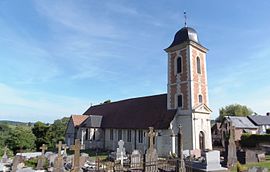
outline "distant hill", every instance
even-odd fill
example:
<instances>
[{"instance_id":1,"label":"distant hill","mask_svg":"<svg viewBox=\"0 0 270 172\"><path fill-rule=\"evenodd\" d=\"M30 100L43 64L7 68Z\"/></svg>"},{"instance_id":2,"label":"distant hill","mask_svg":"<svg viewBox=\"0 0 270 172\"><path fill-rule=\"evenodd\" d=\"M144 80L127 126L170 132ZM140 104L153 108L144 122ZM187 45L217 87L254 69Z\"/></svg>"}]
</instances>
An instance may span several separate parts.
<instances>
[{"instance_id":1,"label":"distant hill","mask_svg":"<svg viewBox=\"0 0 270 172\"><path fill-rule=\"evenodd\" d=\"M35 123L27 122L22 122L14 121L4 120L0 120L0 124L5 124L15 126L33 126L34 124Z\"/></svg>"}]
</instances>

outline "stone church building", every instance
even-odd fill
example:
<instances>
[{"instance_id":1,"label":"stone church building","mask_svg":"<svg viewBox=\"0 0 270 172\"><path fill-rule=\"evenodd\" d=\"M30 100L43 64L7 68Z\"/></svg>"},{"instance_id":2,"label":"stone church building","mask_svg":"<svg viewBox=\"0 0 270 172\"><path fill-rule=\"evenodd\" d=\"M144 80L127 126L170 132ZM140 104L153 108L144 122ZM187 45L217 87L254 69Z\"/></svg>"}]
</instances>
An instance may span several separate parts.
<instances>
[{"instance_id":1,"label":"stone church building","mask_svg":"<svg viewBox=\"0 0 270 172\"><path fill-rule=\"evenodd\" d=\"M118 141L122 139L125 143L125 147L128 152L137 149L143 152L148 148L148 140L146 134L149 127L153 127L158 134L155 138L155 145L160 156L167 156L170 154L177 153L177 137L179 124L183 128L184 150L205 149L212 149L211 136L210 115L211 111L208 106L208 89L207 82L206 59L207 48L200 44L197 32L192 28L188 27L184 27L176 33L173 41L169 47L165 49L168 57L168 76L167 93L158 95L128 99L115 102L92 106L82 115L71 115L66 132L66 142L69 146L74 143L74 139L79 138L86 149L91 148L97 148L111 150L116 150Z\"/></svg>"}]
</instances>

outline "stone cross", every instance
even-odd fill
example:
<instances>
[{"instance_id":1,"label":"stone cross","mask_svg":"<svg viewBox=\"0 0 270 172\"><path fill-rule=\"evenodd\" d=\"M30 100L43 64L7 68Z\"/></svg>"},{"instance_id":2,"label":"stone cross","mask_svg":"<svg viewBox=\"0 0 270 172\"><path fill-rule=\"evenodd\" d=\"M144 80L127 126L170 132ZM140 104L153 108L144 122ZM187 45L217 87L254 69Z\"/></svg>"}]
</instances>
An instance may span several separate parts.
<instances>
[{"instance_id":1,"label":"stone cross","mask_svg":"<svg viewBox=\"0 0 270 172\"><path fill-rule=\"evenodd\" d=\"M183 155L183 134L182 127L180 124L179 127L178 142L179 146L178 147L178 152L179 162L180 160L179 164L179 168L178 166L179 172L185 172L185 167Z\"/></svg>"},{"instance_id":2,"label":"stone cross","mask_svg":"<svg viewBox=\"0 0 270 172\"><path fill-rule=\"evenodd\" d=\"M41 144L43 145L39 148L42 150L42 155L44 155L46 150L47 150L47 146L45 144Z\"/></svg>"},{"instance_id":3,"label":"stone cross","mask_svg":"<svg viewBox=\"0 0 270 172\"><path fill-rule=\"evenodd\" d=\"M153 127L149 127L149 133L148 131L147 135L149 138L149 149L153 149L154 147L154 139L156 135L156 132L154 132L154 128Z\"/></svg>"},{"instance_id":4,"label":"stone cross","mask_svg":"<svg viewBox=\"0 0 270 172\"><path fill-rule=\"evenodd\" d=\"M74 156L73 163L72 172L79 172L80 170L80 151L81 147L80 140L78 139L75 140L75 145L73 145L71 146L71 150L75 151L74 152Z\"/></svg>"},{"instance_id":5,"label":"stone cross","mask_svg":"<svg viewBox=\"0 0 270 172\"><path fill-rule=\"evenodd\" d=\"M232 124L232 121L230 124L229 132L230 130L229 140L228 140L226 145L225 146L225 150L227 157L225 158L225 162L227 162L227 167L230 168L236 164L237 162L236 143L235 145L235 128Z\"/></svg>"},{"instance_id":6,"label":"stone cross","mask_svg":"<svg viewBox=\"0 0 270 172\"><path fill-rule=\"evenodd\" d=\"M124 150L125 150L124 146L124 142L125 141L121 140L118 142L119 148L120 149L118 149L120 153L120 161L122 166L123 166L124 154Z\"/></svg>"},{"instance_id":7,"label":"stone cross","mask_svg":"<svg viewBox=\"0 0 270 172\"><path fill-rule=\"evenodd\" d=\"M62 144L62 147L64 150L63 156L67 156L67 148L68 148L66 144Z\"/></svg>"},{"instance_id":8,"label":"stone cross","mask_svg":"<svg viewBox=\"0 0 270 172\"><path fill-rule=\"evenodd\" d=\"M62 141L59 141L58 145L57 143L56 146L58 149L58 156L61 156L62 146L62 144L63 146Z\"/></svg>"},{"instance_id":9,"label":"stone cross","mask_svg":"<svg viewBox=\"0 0 270 172\"><path fill-rule=\"evenodd\" d=\"M44 166L46 162L45 154L45 150L47 150L47 146L45 144L41 144L43 145L39 148L42 150L42 155L38 157L38 160L36 169L39 170L43 170L44 168Z\"/></svg>"}]
</instances>

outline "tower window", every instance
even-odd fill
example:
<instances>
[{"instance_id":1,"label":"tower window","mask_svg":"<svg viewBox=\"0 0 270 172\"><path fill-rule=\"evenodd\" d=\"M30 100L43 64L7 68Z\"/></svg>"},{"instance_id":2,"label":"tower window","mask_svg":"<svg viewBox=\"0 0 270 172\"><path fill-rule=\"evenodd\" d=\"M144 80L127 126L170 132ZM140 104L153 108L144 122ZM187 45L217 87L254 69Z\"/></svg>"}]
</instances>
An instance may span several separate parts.
<instances>
[{"instance_id":1,"label":"tower window","mask_svg":"<svg viewBox=\"0 0 270 172\"><path fill-rule=\"evenodd\" d=\"M183 58L179 57L177 59L177 73L181 73L182 71L182 59Z\"/></svg>"},{"instance_id":2,"label":"tower window","mask_svg":"<svg viewBox=\"0 0 270 172\"><path fill-rule=\"evenodd\" d=\"M200 103L202 103L202 95L200 95L198 96L199 102Z\"/></svg>"},{"instance_id":3,"label":"tower window","mask_svg":"<svg viewBox=\"0 0 270 172\"><path fill-rule=\"evenodd\" d=\"M200 58L198 56L196 62L197 60L197 73L200 74L201 74L201 69Z\"/></svg>"},{"instance_id":4,"label":"tower window","mask_svg":"<svg viewBox=\"0 0 270 172\"><path fill-rule=\"evenodd\" d=\"M182 107L183 105L182 95L178 95L177 99L178 105L178 107Z\"/></svg>"}]
</instances>

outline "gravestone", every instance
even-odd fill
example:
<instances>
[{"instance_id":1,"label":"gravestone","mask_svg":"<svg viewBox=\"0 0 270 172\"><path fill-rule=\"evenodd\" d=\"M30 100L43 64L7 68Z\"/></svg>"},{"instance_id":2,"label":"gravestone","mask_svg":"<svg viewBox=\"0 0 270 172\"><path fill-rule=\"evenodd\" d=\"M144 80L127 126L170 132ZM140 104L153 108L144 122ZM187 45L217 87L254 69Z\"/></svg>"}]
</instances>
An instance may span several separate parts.
<instances>
[{"instance_id":1,"label":"gravestone","mask_svg":"<svg viewBox=\"0 0 270 172\"><path fill-rule=\"evenodd\" d=\"M142 169L143 167L142 160L142 156L140 152L138 151L140 150L133 150L132 154L131 155L131 165L130 163L131 169Z\"/></svg>"},{"instance_id":2,"label":"gravestone","mask_svg":"<svg viewBox=\"0 0 270 172\"><path fill-rule=\"evenodd\" d=\"M227 167L230 168L234 166L237 162L237 156L235 140L235 128L232 124L231 122L230 124L230 131L229 140L225 143L227 143L225 146L225 151L227 156L224 157L227 159L225 159Z\"/></svg>"},{"instance_id":3,"label":"gravestone","mask_svg":"<svg viewBox=\"0 0 270 172\"><path fill-rule=\"evenodd\" d=\"M182 127L180 124L179 128L178 139L178 158L179 158L177 167L179 172L183 172L187 171L185 169L185 165L183 151L183 134Z\"/></svg>"},{"instance_id":4,"label":"gravestone","mask_svg":"<svg viewBox=\"0 0 270 172\"><path fill-rule=\"evenodd\" d=\"M248 170L248 172L268 172L269 169L268 168L260 167L250 167Z\"/></svg>"},{"instance_id":5,"label":"gravestone","mask_svg":"<svg viewBox=\"0 0 270 172\"><path fill-rule=\"evenodd\" d=\"M157 151L154 147L154 139L156 135L156 132L154 132L154 128L153 127L149 127L149 133L148 131L147 135L149 139L149 147L146 151L145 158L145 172L157 172L158 170L157 163L158 165L158 156Z\"/></svg>"},{"instance_id":6,"label":"gravestone","mask_svg":"<svg viewBox=\"0 0 270 172\"><path fill-rule=\"evenodd\" d=\"M2 163L6 163L8 161L7 150L7 146L5 146L4 149L4 153L2 157Z\"/></svg>"},{"instance_id":7,"label":"gravestone","mask_svg":"<svg viewBox=\"0 0 270 172\"><path fill-rule=\"evenodd\" d=\"M42 155L38 157L37 168L37 170L43 170L44 168L44 166L46 162L45 151L47 150L47 146L45 144L41 144L43 145L39 148L42 150Z\"/></svg>"},{"instance_id":8,"label":"gravestone","mask_svg":"<svg viewBox=\"0 0 270 172\"><path fill-rule=\"evenodd\" d=\"M16 170L18 169L18 165L20 167L19 163L20 164L23 163L24 159L21 155L16 155L13 160L12 165L12 172L16 172Z\"/></svg>"},{"instance_id":9,"label":"gravestone","mask_svg":"<svg viewBox=\"0 0 270 172\"><path fill-rule=\"evenodd\" d=\"M54 161L54 163L53 172L64 172L64 168L63 157L61 154L62 146L62 141L59 141L58 145L57 143L56 146L58 149L58 154Z\"/></svg>"},{"instance_id":10,"label":"gravestone","mask_svg":"<svg viewBox=\"0 0 270 172\"><path fill-rule=\"evenodd\" d=\"M118 142L118 146L119 146L117 149L116 156L116 160L120 160L122 167L123 165L124 157L126 157L126 152L124 146L124 141L123 140L119 140Z\"/></svg>"},{"instance_id":11,"label":"gravestone","mask_svg":"<svg viewBox=\"0 0 270 172\"><path fill-rule=\"evenodd\" d=\"M64 149L63 156L66 157L67 155L67 148L68 148L66 144L63 144L62 147Z\"/></svg>"},{"instance_id":12,"label":"gravestone","mask_svg":"<svg viewBox=\"0 0 270 172\"><path fill-rule=\"evenodd\" d=\"M259 153L257 154L258 162L262 162L266 161L265 153Z\"/></svg>"},{"instance_id":13,"label":"gravestone","mask_svg":"<svg viewBox=\"0 0 270 172\"><path fill-rule=\"evenodd\" d=\"M206 164L206 168L208 171L212 171L221 169L220 158L220 151L214 150L212 151L206 152L205 155Z\"/></svg>"},{"instance_id":14,"label":"gravestone","mask_svg":"<svg viewBox=\"0 0 270 172\"><path fill-rule=\"evenodd\" d=\"M0 171L4 171L5 166L4 165L1 161L0 163Z\"/></svg>"},{"instance_id":15,"label":"gravestone","mask_svg":"<svg viewBox=\"0 0 270 172\"><path fill-rule=\"evenodd\" d=\"M71 146L71 150L75 151L74 152L73 165L73 166L71 171L74 172L79 172L80 170L80 151L81 147L80 140L78 139L75 140L75 145L73 145Z\"/></svg>"}]
</instances>

